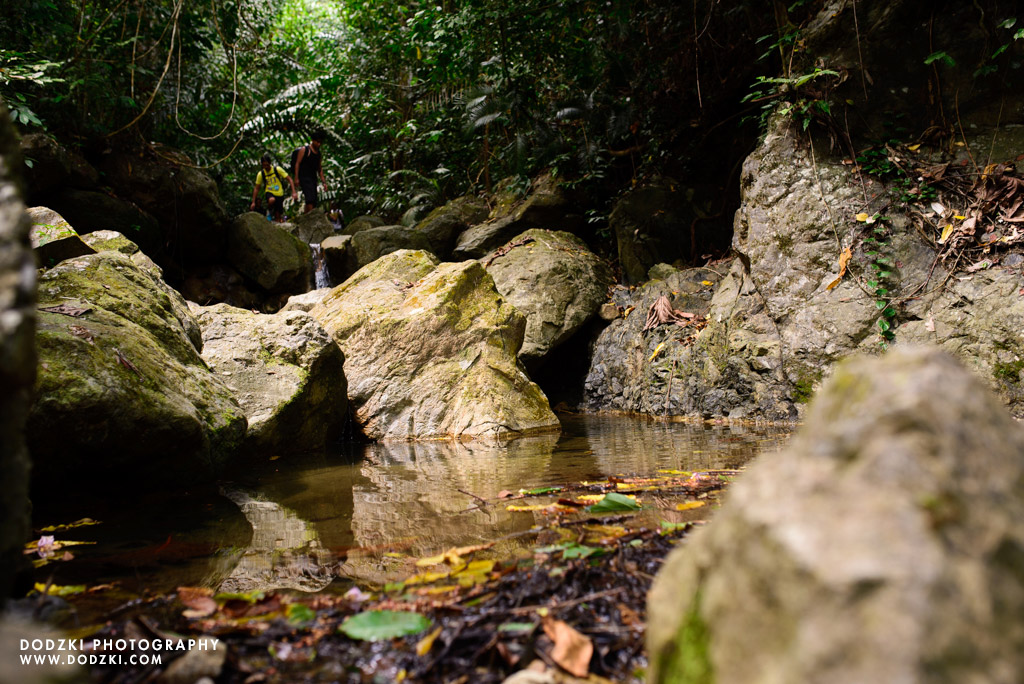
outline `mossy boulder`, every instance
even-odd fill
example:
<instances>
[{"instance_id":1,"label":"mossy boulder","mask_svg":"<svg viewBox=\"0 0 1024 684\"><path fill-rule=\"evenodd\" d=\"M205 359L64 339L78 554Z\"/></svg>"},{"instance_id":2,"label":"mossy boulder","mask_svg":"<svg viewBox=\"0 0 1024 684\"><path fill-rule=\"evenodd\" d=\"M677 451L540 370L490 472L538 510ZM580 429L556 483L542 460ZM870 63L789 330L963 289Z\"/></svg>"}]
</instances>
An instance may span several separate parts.
<instances>
[{"instance_id":1,"label":"mossy boulder","mask_svg":"<svg viewBox=\"0 0 1024 684\"><path fill-rule=\"evenodd\" d=\"M269 293L276 294L284 293L295 294L307 291L313 275L313 268L310 249L308 245L276 224L267 221L265 217L255 212L248 212L237 217L231 225L229 236L228 259L237 270Z\"/></svg>"},{"instance_id":2,"label":"mossy boulder","mask_svg":"<svg viewBox=\"0 0 1024 684\"><path fill-rule=\"evenodd\" d=\"M731 486L721 511L668 557L649 594L647 635L650 684L704 682L739 684L778 682L1019 682L1024 676L1024 495L1024 431L980 382L950 356L935 349L899 348L878 359L860 357L840 364L812 402L800 433L783 453L761 458Z\"/></svg>"},{"instance_id":3,"label":"mossy boulder","mask_svg":"<svg viewBox=\"0 0 1024 684\"><path fill-rule=\"evenodd\" d=\"M362 230L352 236L345 249L345 267L341 274L331 274L345 278L366 265L385 255L401 249L430 250L430 243L425 234L409 227L395 225L391 226L379 226Z\"/></svg>"},{"instance_id":4,"label":"mossy boulder","mask_svg":"<svg viewBox=\"0 0 1024 684\"><path fill-rule=\"evenodd\" d=\"M202 356L212 370L233 392L248 419L248 430L243 448L247 452L300 452L321 449L341 435L347 418L347 399L343 352L318 322L307 313L294 310L271 315L257 314L223 304L203 308L193 304L191 308L202 330L203 340Z\"/></svg>"},{"instance_id":5,"label":"mossy boulder","mask_svg":"<svg viewBox=\"0 0 1024 684\"><path fill-rule=\"evenodd\" d=\"M584 224L582 216L555 179L546 174L536 179L526 197L509 206L500 201L491 218L464 231L458 236L452 255L454 259L481 258L522 232L536 228L557 231L577 232Z\"/></svg>"},{"instance_id":6,"label":"mossy boulder","mask_svg":"<svg viewBox=\"0 0 1024 684\"><path fill-rule=\"evenodd\" d=\"M93 253L97 251L83 240L71 225L58 213L45 207L32 207L26 210L31 221L30 238L38 265L42 268L49 268L66 259Z\"/></svg>"},{"instance_id":7,"label":"mossy boulder","mask_svg":"<svg viewBox=\"0 0 1024 684\"><path fill-rule=\"evenodd\" d=\"M471 226L487 220L489 209L487 202L473 194L457 198L434 210L416 224L415 228L426 235L430 244L430 249L438 258L445 260L450 256L457 236Z\"/></svg>"},{"instance_id":8,"label":"mossy boulder","mask_svg":"<svg viewBox=\"0 0 1024 684\"><path fill-rule=\"evenodd\" d=\"M385 225L385 221L380 216L367 215L356 217L346 225L342 232L343 235L353 235L366 229L378 227Z\"/></svg>"},{"instance_id":9,"label":"mossy boulder","mask_svg":"<svg viewBox=\"0 0 1024 684\"><path fill-rule=\"evenodd\" d=\"M210 481L241 444L246 428L245 415L228 388L207 368L180 317L191 317L181 300L159 285L152 274L121 253L108 251L65 261L42 275L39 282L39 318L36 339L39 358L39 372L26 432L34 463L35 491L42 495L91 483L138 488Z\"/></svg>"},{"instance_id":10,"label":"mossy boulder","mask_svg":"<svg viewBox=\"0 0 1024 684\"><path fill-rule=\"evenodd\" d=\"M558 422L540 388L529 379L517 360L526 325L524 316L501 298L485 269L476 261L440 264L426 251L398 250L361 269L311 310L345 352L349 395L357 421L369 437L379 439L459 438L512 436L526 432L558 428Z\"/></svg>"},{"instance_id":11,"label":"mossy boulder","mask_svg":"<svg viewBox=\"0 0 1024 684\"><path fill-rule=\"evenodd\" d=\"M527 317L527 324L520 358L528 364L538 361L569 338L587 322L607 299L608 289L615 281L610 267L590 251L582 240L567 232L533 229L520 234L504 246L481 261L493 279L501 296Z\"/></svg>"}]
</instances>

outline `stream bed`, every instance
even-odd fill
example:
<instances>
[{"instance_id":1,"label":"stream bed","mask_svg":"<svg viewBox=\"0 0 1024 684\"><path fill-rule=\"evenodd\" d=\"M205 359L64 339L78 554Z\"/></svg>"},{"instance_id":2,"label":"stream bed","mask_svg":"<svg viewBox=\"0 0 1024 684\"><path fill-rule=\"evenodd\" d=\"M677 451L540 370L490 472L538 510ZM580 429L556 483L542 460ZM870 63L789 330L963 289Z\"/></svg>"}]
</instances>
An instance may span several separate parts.
<instances>
[{"instance_id":1,"label":"stream bed","mask_svg":"<svg viewBox=\"0 0 1024 684\"><path fill-rule=\"evenodd\" d=\"M346 444L331 453L263 458L212 491L147 497L143 507L124 505L115 498L99 501L88 496L36 514L39 527L89 518L98 523L38 533L87 544L67 547L73 558L48 562L35 570L36 582L103 588L74 597L68 623L85 627L136 597L172 592L179 586L207 587L222 592L249 592L257 590L344 591L354 586L381 586L415 573L415 560L450 548L497 542L487 552L496 557L514 555L520 546L532 544L528 533L546 513L535 510L510 510L505 500L524 490L671 472L740 469L758 454L775 452L789 437L788 428L667 422L627 416L562 415L563 432L526 437L503 444L445 442ZM682 511L660 509L646 501L644 511L651 525L706 518L708 508Z\"/></svg>"}]
</instances>

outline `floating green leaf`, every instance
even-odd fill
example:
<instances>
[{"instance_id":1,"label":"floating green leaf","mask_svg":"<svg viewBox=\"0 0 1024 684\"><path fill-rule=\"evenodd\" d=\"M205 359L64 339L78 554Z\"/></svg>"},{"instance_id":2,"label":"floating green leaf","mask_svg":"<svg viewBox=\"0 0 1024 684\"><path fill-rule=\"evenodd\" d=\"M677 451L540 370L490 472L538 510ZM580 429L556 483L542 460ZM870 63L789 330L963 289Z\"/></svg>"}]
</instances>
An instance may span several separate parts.
<instances>
[{"instance_id":1,"label":"floating green leaf","mask_svg":"<svg viewBox=\"0 0 1024 684\"><path fill-rule=\"evenodd\" d=\"M403 611L380 610L363 612L347 618L338 629L347 636L354 639L369 641L379 641L419 633L427 629L431 624L430 620L418 613Z\"/></svg>"},{"instance_id":2,"label":"floating green leaf","mask_svg":"<svg viewBox=\"0 0 1024 684\"><path fill-rule=\"evenodd\" d=\"M627 496L614 492L609 492L602 500L586 509L588 512L595 513L633 511L640 510L641 506L633 499Z\"/></svg>"},{"instance_id":3,"label":"floating green leaf","mask_svg":"<svg viewBox=\"0 0 1024 684\"><path fill-rule=\"evenodd\" d=\"M498 632L526 632L531 631L537 626L533 623L523 622L509 622L498 626Z\"/></svg>"},{"instance_id":4,"label":"floating green leaf","mask_svg":"<svg viewBox=\"0 0 1024 684\"><path fill-rule=\"evenodd\" d=\"M289 622L293 624L298 624L310 622L316 619L316 612L307 605L300 603L292 603L287 606L286 614Z\"/></svg>"}]
</instances>

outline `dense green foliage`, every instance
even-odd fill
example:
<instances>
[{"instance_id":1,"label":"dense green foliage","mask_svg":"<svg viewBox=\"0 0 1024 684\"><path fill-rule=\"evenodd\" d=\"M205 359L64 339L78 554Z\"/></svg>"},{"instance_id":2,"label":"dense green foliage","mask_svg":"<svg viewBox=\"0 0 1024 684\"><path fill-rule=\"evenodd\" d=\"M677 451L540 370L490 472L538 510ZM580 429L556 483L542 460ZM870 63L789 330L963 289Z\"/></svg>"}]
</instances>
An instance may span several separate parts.
<instances>
[{"instance_id":1,"label":"dense green foliage","mask_svg":"<svg viewBox=\"0 0 1024 684\"><path fill-rule=\"evenodd\" d=\"M329 132L324 164L332 188L325 200L339 202L350 217L371 210L396 218L412 207L424 207L511 176L524 189L531 174L546 167L607 202L606 187L621 187L684 146L698 144L697 125L719 118L715 103L736 102L750 79L748 71L759 48L754 38L775 31L777 19L742 1L726 7L708 0L681 4L671 0L526 0L512 5L491 0L439 0L435 3L349 0L81 0L9 0L0 14L0 29L7 38L0 59L5 66L0 91L24 124L48 129L64 140L95 148L144 141L165 143L187 150L199 165L213 169L232 210L245 206L258 157L267 149L285 166L290 152L320 126ZM733 138L736 125L719 132Z\"/></svg>"}]
</instances>

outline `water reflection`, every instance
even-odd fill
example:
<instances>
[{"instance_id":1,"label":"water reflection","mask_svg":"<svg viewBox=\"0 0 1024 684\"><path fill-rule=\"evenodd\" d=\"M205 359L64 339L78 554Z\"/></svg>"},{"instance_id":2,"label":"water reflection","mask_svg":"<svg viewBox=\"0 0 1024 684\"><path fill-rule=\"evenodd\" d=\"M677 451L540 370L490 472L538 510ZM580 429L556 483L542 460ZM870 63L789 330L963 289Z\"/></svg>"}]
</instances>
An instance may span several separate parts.
<instances>
[{"instance_id":1,"label":"water reflection","mask_svg":"<svg viewBox=\"0 0 1024 684\"><path fill-rule=\"evenodd\" d=\"M100 616L134 594L170 592L183 585L201 585L232 592L279 588L318 592L334 581L339 588L350 582L378 584L407 577L415 572L415 559L453 548L501 539L491 553L502 557L534 542L533 536L521 535L543 519L543 513L507 511L506 502L494 502L500 492L602 480L614 475L654 475L659 469L684 470L739 468L757 454L777 450L788 434L777 429L668 423L621 416L563 416L563 433L531 436L504 444L432 442L347 445L348 452L323 453L299 458L286 454L256 464L217 493L150 497L146 503L146 515L116 499L98 501L93 497L64 501L66 510L37 511L39 526L86 517L102 520L103 524L60 532L60 538L96 542L75 548L73 560L47 565L37 572L36 581L60 584L118 584L117 592L89 594L98 603L87 609L78 601L84 622L90 609Z\"/></svg>"},{"instance_id":2,"label":"water reflection","mask_svg":"<svg viewBox=\"0 0 1024 684\"><path fill-rule=\"evenodd\" d=\"M240 508L253 529L252 539L227 577L220 579L212 577L209 583L217 585L218 591L242 593L255 590L292 589L309 592L321 591L332 581L334 574L334 562L331 553L321 547L316 532L311 525L291 511L274 502L255 498L248 493L237 489L225 489L221 492Z\"/></svg>"},{"instance_id":3,"label":"water reflection","mask_svg":"<svg viewBox=\"0 0 1024 684\"><path fill-rule=\"evenodd\" d=\"M739 468L761 451L777 449L787 435L778 429L657 422L617 416L574 416L563 420L563 434L535 435L503 444L483 442L454 443L450 442L388 443L367 445L357 462L342 464L319 463L312 467L281 468L249 484L262 500L272 501L315 529L321 548L338 560L337 574L346 579L383 584L413 573L413 560L451 547L478 544L509 536L493 550L495 554L507 553L518 544L515 533L530 529L536 522L533 513L509 512L504 505L482 505L478 499L496 500L500 492L602 479L612 475L651 475L660 469L685 470Z\"/></svg>"}]
</instances>

